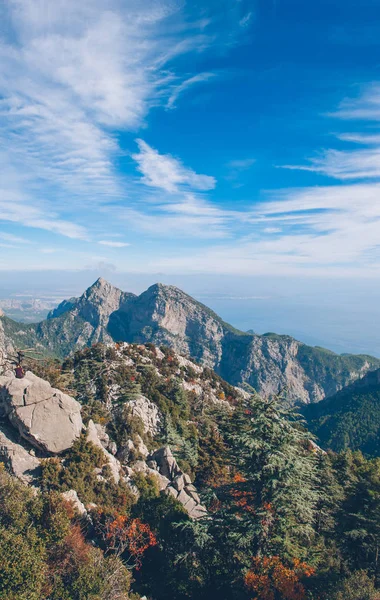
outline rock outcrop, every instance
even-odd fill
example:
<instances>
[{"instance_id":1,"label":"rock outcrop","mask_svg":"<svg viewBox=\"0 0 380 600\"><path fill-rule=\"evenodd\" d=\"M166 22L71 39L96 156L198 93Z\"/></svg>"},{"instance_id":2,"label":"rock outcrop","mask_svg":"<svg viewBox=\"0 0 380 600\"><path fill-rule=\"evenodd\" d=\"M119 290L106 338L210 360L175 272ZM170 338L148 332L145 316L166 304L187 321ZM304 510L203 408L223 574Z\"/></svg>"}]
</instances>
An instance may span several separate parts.
<instances>
[{"instance_id":1,"label":"rock outcrop","mask_svg":"<svg viewBox=\"0 0 380 600\"><path fill-rule=\"evenodd\" d=\"M109 466L111 470L114 481L118 483L120 479L120 470L121 466L119 461L104 447L104 438L102 435L102 429L91 420L90 420L87 427L87 440L102 450L105 458L105 464ZM101 432L100 437L99 436L99 431ZM102 436L103 438L103 443L102 440Z\"/></svg>"},{"instance_id":2,"label":"rock outcrop","mask_svg":"<svg viewBox=\"0 0 380 600\"><path fill-rule=\"evenodd\" d=\"M144 426L145 433L150 433L153 437L159 433L161 417L158 407L146 397L141 395L127 402L132 416L136 416L140 418Z\"/></svg>"},{"instance_id":3,"label":"rock outcrop","mask_svg":"<svg viewBox=\"0 0 380 600\"><path fill-rule=\"evenodd\" d=\"M199 496L195 487L192 483L190 477L180 469L168 445L154 452L147 462L147 466L153 471L157 471L161 479L161 489L167 494L169 494L181 503L191 518L198 519L207 516L207 510L202 504Z\"/></svg>"},{"instance_id":4,"label":"rock outcrop","mask_svg":"<svg viewBox=\"0 0 380 600\"><path fill-rule=\"evenodd\" d=\"M66 501L71 503L73 507L80 516L85 516L87 515L87 511L83 503L80 501L77 493L76 490L70 490L66 492L64 492L61 494L64 499Z\"/></svg>"},{"instance_id":5,"label":"rock outcrop","mask_svg":"<svg viewBox=\"0 0 380 600\"><path fill-rule=\"evenodd\" d=\"M69 449L82 430L81 407L79 403L71 397L57 389L51 387L49 383L28 371L24 379L17 379L12 375L0 377L0 417L7 417L12 425L18 430L20 435L41 451L53 454L57 454Z\"/></svg>"},{"instance_id":6,"label":"rock outcrop","mask_svg":"<svg viewBox=\"0 0 380 600\"><path fill-rule=\"evenodd\" d=\"M40 461L29 451L20 444L15 435L14 431L4 425L0 425L0 461L5 465L9 472L26 484L34 484L40 473Z\"/></svg>"}]
</instances>

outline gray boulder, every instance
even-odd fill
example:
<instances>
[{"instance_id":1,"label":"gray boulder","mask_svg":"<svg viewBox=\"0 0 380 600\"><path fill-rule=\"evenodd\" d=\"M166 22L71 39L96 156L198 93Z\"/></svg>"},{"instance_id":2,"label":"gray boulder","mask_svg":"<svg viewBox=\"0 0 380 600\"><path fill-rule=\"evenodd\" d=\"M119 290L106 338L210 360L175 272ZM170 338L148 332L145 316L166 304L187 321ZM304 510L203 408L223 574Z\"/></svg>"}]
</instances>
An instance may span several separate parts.
<instances>
[{"instance_id":1,"label":"gray boulder","mask_svg":"<svg viewBox=\"0 0 380 600\"><path fill-rule=\"evenodd\" d=\"M201 503L200 498L195 487L191 482L189 475L182 472L173 455L169 447L167 446L155 451L148 461L148 465L154 467L158 472L161 479L161 484L160 489L164 491L167 495L173 496L177 501L181 503L191 518L196 519L202 518L207 516L207 510Z\"/></svg>"},{"instance_id":2,"label":"gray boulder","mask_svg":"<svg viewBox=\"0 0 380 600\"><path fill-rule=\"evenodd\" d=\"M70 396L57 389L53 388L49 383L28 371L24 379L17 379L12 375L0 377L0 416L7 417L13 426L18 429L20 435L41 451L53 454L58 454L70 448L79 436L83 426L80 412L81 408L80 404Z\"/></svg>"},{"instance_id":3,"label":"gray boulder","mask_svg":"<svg viewBox=\"0 0 380 600\"><path fill-rule=\"evenodd\" d=\"M40 461L26 450L21 444L17 443L14 432L3 425L0 426L0 460L12 474L26 484L33 484L38 476L40 471Z\"/></svg>"},{"instance_id":4,"label":"gray boulder","mask_svg":"<svg viewBox=\"0 0 380 600\"><path fill-rule=\"evenodd\" d=\"M159 432L160 428L161 415L157 406L151 401L143 395L139 395L138 397L128 402L128 406L130 409L132 416L136 416L140 418L144 426L145 433L150 433L154 437Z\"/></svg>"},{"instance_id":5,"label":"gray boulder","mask_svg":"<svg viewBox=\"0 0 380 600\"><path fill-rule=\"evenodd\" d=\"M105 458L104 463L105 465L108 464L111 470L114 481L118 483L120 479L120 475L121 465L119 461L109 452L105 449L100 439L99 439L97 427L92 420L90 420L87 427L87 440L89 441L102 450Z\"/></svg>"},{"instance_id":6,"label":"gray boulder","mask_svg":"<svg viewBox=\"0 0 380 600\"><path fill-rule=\"evenodd\" d=\"M76 490L71 489L71 490L64 492L61 494L64 499L72 504L73 507L81 517L87 515L87 511L84 505L79 499Z\"/></svg>"}]
</instances>

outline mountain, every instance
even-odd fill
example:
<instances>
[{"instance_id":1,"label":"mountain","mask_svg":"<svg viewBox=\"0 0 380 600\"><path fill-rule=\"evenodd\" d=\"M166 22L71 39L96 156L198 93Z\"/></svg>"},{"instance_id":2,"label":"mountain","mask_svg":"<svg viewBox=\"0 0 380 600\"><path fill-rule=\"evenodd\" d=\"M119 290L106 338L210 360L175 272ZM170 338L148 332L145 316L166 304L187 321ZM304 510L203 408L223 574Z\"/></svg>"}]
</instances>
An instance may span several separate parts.
<instances>
[{"instance_id":1,"label":"mountain","mask_svg":"<svg viewBox=\"0 0 380 600\"><path fill-rule=\"evenodd\" d=\"M100 600L250 600L254 598L342 600L378 600L375 584L380 507L379 462L355 455L324 453L310 441L310 433L299 426L297 417L276 401L269 402L232 387L209 368L198 365L169 348L127 343L97 344L74 353L62 362L52 360L36 364L35 372L28 371L23 379L17 379L11 371L0 378L0 598L23 600L95 599Z\"/></svg>"},{"instance_id":2,"label":"mountain","mask_svg":"<svg viewBox=\"0 0 380 600\"><path fill-rule=\"evenodd\" d=\"M335 451L341 451L346 449L359 450L368 456L380 456L380 369L369 373L362 378L330 397L314 405L305 406L302 411L309 428L318 438L318 442L325 448L329 448Z\"/></svg>"},{"instance_id":3,"label":"mountain","mask_svg":"<svg viewBox=\"0 0 380 600\"><path fill-rule=\"evenodd\" d=\"M380 359L362 355L338 355L322 348L310 347L288 336L272 334L259 335L241 332L225 322L210 309L174 286L155 284L139 296L123 292L100 278L80 297L64 301L41 323L30 325L16 323L4 317L0 320L4 337L16 346L32 345L58 356L63 357L76 350L100 341L107 343L121 341L170 346L177 352L188 356L213 369L224 379L235 385L248 384L265 396L285 390L290 401L317 402L333 394L369 371L380 367Z\"/></svg>"}]
</instances>

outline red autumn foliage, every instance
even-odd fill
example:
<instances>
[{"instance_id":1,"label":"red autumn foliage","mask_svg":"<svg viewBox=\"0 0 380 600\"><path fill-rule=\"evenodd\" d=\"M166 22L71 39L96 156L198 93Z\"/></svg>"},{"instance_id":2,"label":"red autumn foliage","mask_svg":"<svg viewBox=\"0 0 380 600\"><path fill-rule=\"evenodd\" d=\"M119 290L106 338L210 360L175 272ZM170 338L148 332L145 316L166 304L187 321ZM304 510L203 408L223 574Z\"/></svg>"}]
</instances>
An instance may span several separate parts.
<instances>
[{"instance_id":1,"label":"red autumn foliage","mask_svg":"<svg viewBox=\"0 0 380 600\"><path fill-rule=\"evenodd\" d=\"M236 473L233 478L233 483L238 485L232 489L231 494L235 501L235 503L242 511L251 513L255 512L254 503L254 496L253 492L241 489L238 488L239 484L245 483L246 479L239 473Z\"/></svg>"},{"instance_id":2,"label":"red autumn foliage","mask_svg":"<svg viewBox=\"0 0 380 600\"><path fill-rule=\"evenodd\" d=\"M253 600L276 600L280 598L283 600L305 600L305 589L300 580L301 577L311 577L314 573L314 569L298 559L294 559L292 567L288 567L282 563L281 559L277 556L271 557L257 557L252 559L253 563L252 567L247 573L245 577L245 583L248 589L254 593Z\"/></svg>"},{"instance_id":3,"label":"red autumn foliage","mask_svg":"<svg viewBox=\"0 0 380 600\"><path fill-rule=\"evenodd\" d=\"M123 554L126 562L129 567L139 569L142 563L141 562L142 557L148 548L156 545L157 541L149 526L137 518L133 519L125 515L116 514L111 516L98 515L97 522L97 528L106 544L107 552L112 552L119 556Z\"/></svg>"}]
</instances>

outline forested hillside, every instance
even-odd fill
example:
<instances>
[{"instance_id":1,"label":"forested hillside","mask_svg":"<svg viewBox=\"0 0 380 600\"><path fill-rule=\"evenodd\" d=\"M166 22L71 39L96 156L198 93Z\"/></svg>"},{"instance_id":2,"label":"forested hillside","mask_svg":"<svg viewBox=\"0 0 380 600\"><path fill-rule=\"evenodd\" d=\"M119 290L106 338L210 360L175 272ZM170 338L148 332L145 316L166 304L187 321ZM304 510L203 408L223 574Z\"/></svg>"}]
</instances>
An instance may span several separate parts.
<instances>
[{"instance_id":1,"label":"forested hillside","mask_svg":"<svg viewBox=\"0 0 380 600\"><path fill-rule=\"evenodd\" d=\"M380 456L380 370L367 375L355 383L345 388L335 395L315 405L304 407L303 413L307 421L309 429L314 432L323 447L338 451L349 449L362 451L368 457Z\"/></svg>"},{"instance_id":2,"label":"forested hillside","mask_svg":"<svg viewBox=\"0 0 380 600\"><path fill-rule=\"evenodd\" d=\"M61 362L42 363L35 370L42 379L25 376L30 398L34 386L49 382L67 394L82 406L83 432L65 451L52 453L34 442L31 431L26 437L11 437L16 418L4 410L16 387L11 375L1 377L0 390L9 390L8 396L0 394L2 442L4 469L0 477L0 597L9 600L125 600L145 597L152 600L308 600L378 600L378 545L380 541L380 459L366 460L359 452L325 453L317 447L294 413L289 413L275 397L265 400L232 387L211 371L163 347L122 344L109 347L99 344ZM27 456L39 463L32 473L15 460ZM17 470L21 479L32 477L37 493L7 473Z\"/></svg>"}]
</instances>

